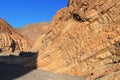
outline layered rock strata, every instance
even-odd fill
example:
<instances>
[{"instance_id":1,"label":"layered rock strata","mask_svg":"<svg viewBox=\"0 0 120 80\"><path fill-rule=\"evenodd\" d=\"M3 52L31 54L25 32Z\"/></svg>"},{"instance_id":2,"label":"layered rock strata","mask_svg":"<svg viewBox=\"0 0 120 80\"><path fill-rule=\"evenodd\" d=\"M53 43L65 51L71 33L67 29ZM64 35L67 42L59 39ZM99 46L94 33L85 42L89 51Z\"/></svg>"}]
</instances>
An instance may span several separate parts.
<instances>
[{"instance_id":1,"label":"layered rock strata","mask_svg":"<svg viewBox=\"0 0 120 80\"><path fill-rule=\"evenodd\" d=\"M120 0L69 0L68 7L64 8L57 12L57 13L53 19L49 26L49 31L45 34L40 37L36 42L35 46L34 46L39 52L37 60L37 62L32 62L27 65L27 66L34 65L37 63L37 68L39 69L51 71L58 73L81 76L85 76L87 80L94 80L98 79L103 80L119 80L120 78L120 73L119 75L120 69L120 18Z\"/></svg>"},{"instance_id":2,"label":"layered rock strata","mask_svg":"<svg viewBox=\"0 0 120 80\"><path fill-rule=\"evenodd\" d=\"M6 53L10 52L21 51L26 51L30 50L32 46L31 46L33 43L29 38L25 37L19 33L14 29L9 25L11 24L9 24L1 18L0 19L0 52L8 52Z\"/></svg>"}]
</instances>

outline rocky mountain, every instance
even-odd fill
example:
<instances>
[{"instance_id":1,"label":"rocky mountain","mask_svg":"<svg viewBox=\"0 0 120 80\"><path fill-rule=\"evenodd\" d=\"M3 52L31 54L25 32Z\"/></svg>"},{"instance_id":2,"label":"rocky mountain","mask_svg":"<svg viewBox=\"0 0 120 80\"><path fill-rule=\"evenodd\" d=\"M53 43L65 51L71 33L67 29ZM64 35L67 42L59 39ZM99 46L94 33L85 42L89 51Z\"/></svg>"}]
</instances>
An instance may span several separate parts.
<instances>
[{"instance_id":1,"label":"rocky mountain","mask_svg":"<svg viewBox=\"0 0 120 80\"><path fill-rule=\"evenodd\" d=\"M25 26L21 28L18 28L17 31L23 35L27 36L28 37L35 42L39 36L46 32L48 29L48 27L49 23L45 22L40 22L42 23L30 24Z\"/></svg>"},{"instance_id":2,"label":"rocky mountain","mask_svg":"<svg viewBox=\"0 0 120 80\"><path fill-rule=\"evenodd\" d=\"M14 29L13 29L11 25L6 22L6 21L1 18L0 19L0 52L8 52L23 51L27 51L31 49L31 46L33 43L29 38L25 37L19 33Z\"/></svg>"},{"instance_id":3,"label":"rocky mountain","mask_svg":"<svg viewBox=\"0 0 120 80\"><path fill-rule=\"evenodd\" d=\"M67 7L60 10L57 13L53 19L49 26L48 32L40 37L36 42L33 48L39 50L37 61L29 62L31 63L26 64L26 66L32 66L37 64L37 68L39 69L51 71L58 73L60 73L72 75L83 76L87 77L87 80L98 80L96 79L103 80L119 80L120 78L120 26L120 0L69 0L68 5Z\"/></svg>"}]
</instances>

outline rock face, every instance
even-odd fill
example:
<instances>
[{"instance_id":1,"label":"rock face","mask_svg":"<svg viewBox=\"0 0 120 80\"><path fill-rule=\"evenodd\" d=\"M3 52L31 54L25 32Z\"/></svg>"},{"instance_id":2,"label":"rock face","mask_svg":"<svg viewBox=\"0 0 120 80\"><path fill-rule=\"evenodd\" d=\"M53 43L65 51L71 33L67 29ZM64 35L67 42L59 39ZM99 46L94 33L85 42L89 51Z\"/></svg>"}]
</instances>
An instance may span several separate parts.
<instances>
[{"instance_id":1,"label":"rock face","mask_svg":"<svg viewBox=\"0 0 120 80\"><path fill-rule=\"evenodd\" d=\"M119 80L120 78L120 26L120 0L69 0L68 7L64 8L57 12L57 13L53 19L49 26L49 31L45 34L43 35L36 41L35 48L39 47L39 54L37 60L37 68L45 70L52 71L58 73L73 75L83 76L87 77L87 80L94 80L99 78L101 80ZM36 64L33 62L28 64L28 66Z\"/></svg>"},{"instance_id":2,"label":"rock face","mask_svg":"<svg viewBox=\"0 0 120 80\"><path fill-rule=\"evenodd\" d=\"M0 18L0 52L7 52L22 51L26 51L30 49L32 44L33 44L33 42L27 38L20 34L7 23L7 22Z\"/></svg>"},{"instance_id":3,"label":"rock face","mask_svg":"<svg viewBox=\"0 0 120 80\"><path fill-rule=\"evenodd\" d=\"M28 37L35 42L39 36L46 32L48 29L48 27L49 23L43 22L35 24L30 24L25 26L21 28L18 28L17 31L23 35L27 36Z\"/></svg>"}]
</instances>

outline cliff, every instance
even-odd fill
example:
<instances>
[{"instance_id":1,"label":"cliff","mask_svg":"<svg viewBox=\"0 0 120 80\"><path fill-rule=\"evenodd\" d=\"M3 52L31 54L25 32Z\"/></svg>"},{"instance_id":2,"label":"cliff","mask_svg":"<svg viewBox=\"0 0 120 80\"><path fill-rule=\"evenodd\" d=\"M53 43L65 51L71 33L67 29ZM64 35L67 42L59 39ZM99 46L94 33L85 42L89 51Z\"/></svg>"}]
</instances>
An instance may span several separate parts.
<instances>
[{"instance_id":1,"label":"cliff","mask_svg":"<svg viewBox=\"0 0 120 80\"><path fill-rule=\"evenodd\" d=\"M68 6L58 11L49 26L49 28L48 32L40 37L36 42L34 47L32 48L39 50L39 52L37 60L37 68L39 69L51 71L58 73L81 76L85 76L87 80L94 80L99 78L101 80L116 80L120 79L120 50L120 0L69 0ZM35 65L36 61L30 62L32 63L27 64L27 66Z\"/></svg>"}]
</instances>

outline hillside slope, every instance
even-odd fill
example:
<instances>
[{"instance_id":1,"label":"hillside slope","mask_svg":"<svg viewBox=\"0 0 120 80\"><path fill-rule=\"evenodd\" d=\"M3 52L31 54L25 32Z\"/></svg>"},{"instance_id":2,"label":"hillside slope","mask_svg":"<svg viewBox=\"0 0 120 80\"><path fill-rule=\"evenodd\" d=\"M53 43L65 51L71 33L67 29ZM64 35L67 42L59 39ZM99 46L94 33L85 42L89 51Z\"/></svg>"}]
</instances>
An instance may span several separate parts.
<instances>
[{"instance_id":1,"label":"hillside slope","mask_svg":"<svg viewBox=\"0 0 120 80\"><path fill-rule=\"evenodd\" d=\"M30 24L25 26L21 28L18 28L17 31L23 35L27 36L28 37L35 42L39 36L46 32L48 27L49 23L45 22L40 22L42 23Z\"/></svg>"},{"instance_id":2,"label":"hillside slope","mask_svg":"<svg viewBox=\"0 0 120 80\"><path fill-rule=\"evenodd\" d=\"M1 18L0 19L0 52L7 52L22 51L27 51L31 49L31 46L33 43L29 38L25 37L19 33L14 29L13 30L12 26L9 25L11 24L9 24L4 20Z\"/></svg>"}]
</instances>

